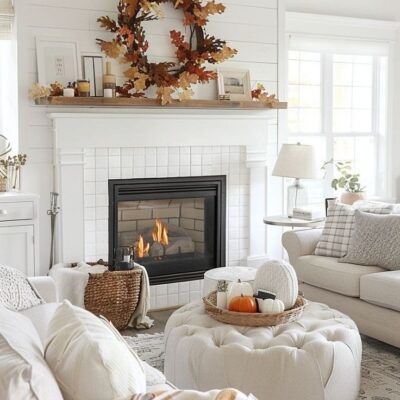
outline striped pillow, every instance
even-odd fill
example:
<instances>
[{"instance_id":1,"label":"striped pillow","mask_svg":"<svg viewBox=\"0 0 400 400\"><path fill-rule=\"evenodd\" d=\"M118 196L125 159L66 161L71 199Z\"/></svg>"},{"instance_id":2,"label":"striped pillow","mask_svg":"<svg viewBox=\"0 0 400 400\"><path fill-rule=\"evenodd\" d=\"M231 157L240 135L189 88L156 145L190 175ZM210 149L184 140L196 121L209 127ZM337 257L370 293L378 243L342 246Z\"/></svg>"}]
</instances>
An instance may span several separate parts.
<instances>
[{"instance_id":1,"label":"striped pillow","mask_svg":"<svg viewBox=\"0 0 400 400\"><path fill-rule=\"evenodd\" d=\"M329 205L327 213L327 217L320 241L316 246L315 255L334 257L342 257L347 254L350 240L354 230L355 218L355 210L358 209L365 212L377 214L392 214L393 204L358 201L352 206L334 202Z\"/></svg>"}]
</instances>

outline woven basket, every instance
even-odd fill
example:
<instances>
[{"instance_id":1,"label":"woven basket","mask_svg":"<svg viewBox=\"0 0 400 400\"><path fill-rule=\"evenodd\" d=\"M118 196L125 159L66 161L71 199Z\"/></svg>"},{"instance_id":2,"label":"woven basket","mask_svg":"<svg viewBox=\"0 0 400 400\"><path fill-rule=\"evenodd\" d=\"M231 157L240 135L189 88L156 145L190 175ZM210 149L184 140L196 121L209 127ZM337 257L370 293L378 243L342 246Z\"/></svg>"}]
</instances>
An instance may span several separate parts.
<instances>
[{"instance_id":1,"label":"woven basket","mask_svg":"<svg viewBox=\"0 0 400 400\"><path fill-rule=\"evenodd\" d=\"M112 322L119 331L127 328L130 319L138 304L141 287L141 283L142 269L135 269L127 271L120 271L106 272L98 274L89 274L89 279L85 291L84 298L85 308L96 315L101 315Z\"/></svg>"},{"instance_id":2,"label":"woven basket","mask_svg":"<svg viewBox=\"0 0 400 400\"><path fill-rule=\"evenodd\" d=\"M284 324L295 321L300 318L308 301L299 295L294 306L290 309L278 314L252 313L231 312L225 309L218 308L216 305L216 291L213 291L203 298L206 313L216 320L220 322L233 325L258 327L267 326L272 326Z\"/></svg>"}]
</instances>

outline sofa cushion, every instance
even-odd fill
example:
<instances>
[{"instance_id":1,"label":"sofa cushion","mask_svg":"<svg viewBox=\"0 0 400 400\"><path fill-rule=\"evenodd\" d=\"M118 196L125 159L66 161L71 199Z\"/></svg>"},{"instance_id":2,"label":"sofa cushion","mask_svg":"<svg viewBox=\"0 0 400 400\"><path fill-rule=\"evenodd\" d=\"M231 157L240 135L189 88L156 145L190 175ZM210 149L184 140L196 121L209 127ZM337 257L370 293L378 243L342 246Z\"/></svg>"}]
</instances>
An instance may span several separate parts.
<instances>
[{"instance_id":1,"label":"sofa cushion","mask_svg":"<svg viewBox=\"0 0 400 400\"><path fill-rule=\"evenodd\" d=\"M365 301L384 307L399 311L400 311L400 271L389 271L385 272L367 275L362 276L360 282L360 298Z\"/></svg>"},{"instance_id":2,"label":"sofa cushion","mask_svg":"<svg viewBox=\"0 0 400 400\"><path fill-rule=\"evenodd\" d=\"M343 263L339 263L339 258L311 255L299 257L296 266L296 270L299 280L314 286L333 291L334 292L353 297L360 297L360 277L367 274L385 271L379 267L358 265Z\"/></svg>"},{"instance_id":3,"label":"sofa cushion","mask_svg":"<svg viewBox=\"0 0 400 400\"><path fill-rule=\"evenodd\" d=\"M356 210L355 215L355 225L353 234L351 238L347 255L341 259L341 262L365 265L376 265L389 270L400 270L400 249L399 245L400 239L400 215L375 215L366 213Z\"/></svg>"},{"instance_id":4,"label":"sofa cushion","mask_svg":"<svg viewBox=\"0 0 400 400\"><path fill-rule=\"evenodd\" d=\"M146 393L146 379L143 367L139 358L128 346L120 334L108 322L104 321L88 311L72 305L69 301L65 301L58 308L49 324L48 333L45 349L45 357L57 380L65 400L83 399L92 400L127 399L138 393Z\"/></svg>"},{"instance_id":5,"label":"sofa cushion","mask_svg":"<svg viewBox=\"0 0 400 400\"><path fill-rule=\"evenodd\" d=\"M28 309L20 312L20 313L30 319L36 329L37 333L38 333L42 343L44 346L47 336L47 332L48 326L55 312L61 303L45 303L47 304L42 304Z\"/></svg>"},{"instance_id":6,"label":"sofa cushion","mask_svg":"<svg viewBox=\"0 0 400 400\"><path fill-rule=\"evenodd\" d=\"M29 319L19 313L11 311L0 305L0 399L5 400L62 400L62 396L55 379L43 356L43 348L37 333L33 325Z\"/></svg>"}]
</instances>

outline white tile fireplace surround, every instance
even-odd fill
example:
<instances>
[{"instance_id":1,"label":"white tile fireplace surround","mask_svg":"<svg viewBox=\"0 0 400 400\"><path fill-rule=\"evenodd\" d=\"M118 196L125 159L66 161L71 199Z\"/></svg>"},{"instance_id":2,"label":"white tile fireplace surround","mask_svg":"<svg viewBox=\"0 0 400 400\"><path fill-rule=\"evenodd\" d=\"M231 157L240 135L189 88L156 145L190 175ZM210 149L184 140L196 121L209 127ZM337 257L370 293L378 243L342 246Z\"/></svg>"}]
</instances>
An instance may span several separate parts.
<instances>
[{"instance_id":1,"label":"white tile fireplace surround","mask_svg":"<svg viewBox=\"0 0 400 400\"><path fill-rule=\"evenodd\" d=\"M201 113L190 111L175 113L170 110L117 111L92 110L81 113L53 113L48 115L53 119L55 137L56 161L56 188L61 196L61 214L57 247L58 261L96 260L108 258L108 179L221 175L227 175L227 212L226 253L227 265L258 265L266 259L266 230L262 222L267 210L267 174L268 122L276 114L270 111L254 112L238 112L224 111L214 114L210 111ZM202 281L193 281L152 286L152 309L184 304L201 296Z\"/></svg>"}]
</instances>

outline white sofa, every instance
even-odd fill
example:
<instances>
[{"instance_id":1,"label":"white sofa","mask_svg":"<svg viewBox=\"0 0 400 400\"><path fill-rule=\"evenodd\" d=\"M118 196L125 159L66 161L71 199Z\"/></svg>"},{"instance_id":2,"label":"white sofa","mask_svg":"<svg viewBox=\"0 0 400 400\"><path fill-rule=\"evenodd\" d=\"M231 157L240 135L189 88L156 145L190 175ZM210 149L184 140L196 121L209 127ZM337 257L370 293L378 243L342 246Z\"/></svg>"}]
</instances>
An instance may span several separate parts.
<instances>
[{"instance_id":1,"label":"white sofa","mask_svg":"<svg viewBox=\"0 0 400 400\"><path fill-rule=\"evenodd\" d=\"M47 303L22 311L21 313L30 319L38 332L39 336L43 343L45 342L47 327L54 313L59 305L58 300L56 286L54 280L50 277L33 277L28 279L45 301ZM147 392L164 391L175 389L175 387L167 382L164 376L146 363L143 361L146 375L147 387Z\"/></svg>"},{"instance_id":2,"label":"white sofa","mask_svg":"<svg viewBox=\"0 0 400 400\"><path fill-rule=\"evenodd\" d=\"M289 259L296 271L299 281L299 288L308 300L326 303L331 307L335 308L350 316L356 323L361 333L400 348L400 271L388 271L378 267L339 263L337 258L318 256L314 255L314 251L322 233L321 229L302 230L288 231L284 233L282 239L283 245L288 253Z\"/></svg>"}]
</instances>

